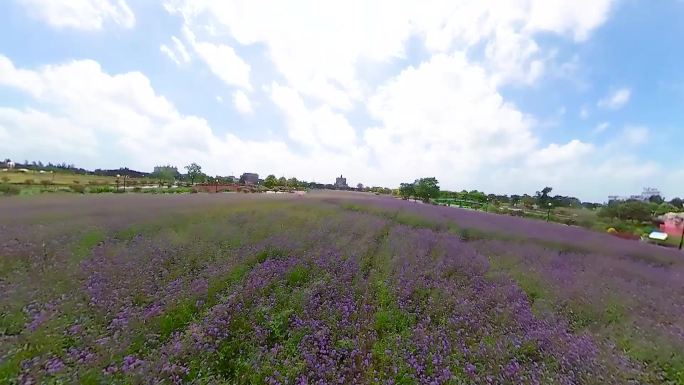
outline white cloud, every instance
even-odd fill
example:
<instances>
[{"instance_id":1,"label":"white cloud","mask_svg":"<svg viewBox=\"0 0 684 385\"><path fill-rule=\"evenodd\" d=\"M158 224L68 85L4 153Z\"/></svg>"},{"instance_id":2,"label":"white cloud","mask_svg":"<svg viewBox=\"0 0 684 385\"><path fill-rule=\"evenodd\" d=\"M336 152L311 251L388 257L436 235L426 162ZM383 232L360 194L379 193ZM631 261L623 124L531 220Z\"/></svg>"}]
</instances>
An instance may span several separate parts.
<instances>
[{"instance_id":1,"label":"white cloud","mask_svg":"<svg viewBox=\"0 0 684 385\"><path fill-rule=\"evenodd\" d=\"M580 118L584 120L588 118L590 114L589 109L587 106L583 106L582 108L581 106L580 112L579 114Z\"/></svg>"},{"instance_id":2,"label":"white cloud","mask_svg":"<svg viewBox=\"0 0 684 385\"><path fill-rule=\"evenodd\" d=\"M226 164L231 164L231 170L292 175L311 180L328 181L331 171L360 170L366 159L360 152L348 157L316 149L317 155L326 162L312 163L308 156L293 153L284 142L271 140L244 140L231 133L217 135L205 119L180 113L166 98L157 94L144 74L136 72L111 75L103 71L97 62L90 60L75 61L33 69L17 69L8 58L0 55L0 86L9 87L27 94L43 110L0 107L0 152L12 158L25 158L73 162L84 167L99 168L128 166L150 171L154 165L171 163L181 167L191 161L199 162L210 174L227 174ZM327 123L316 113L313 120L320 124ZM113 158L102 154L117 154Z\"/></svg>"},{"instance_id":3,"label":"white cloud","mask_svg":"<svg viewBox=\"0 0 684 385\"><path fill-rule=\"evenodd\" d=\"M135 16L125 0L18 0L24 7L30 15L56 28L70 28L89 31L102 29L105 22L111 22L126 28L132 28L135 24Z\"/></svg>"},{"instance_id":4,"label":"white cloud","mask_svg":"<svg viewBox=\"0 0 684 385\"><path fill-rule=\"evenodd\" d=\"M631 90L628 88L622 88L617 90L613 93L605 98L598 101L597 105L602 108L616 110L622 108L630 100L631 96Z\"/></svg>"},{"instance_id":5,"label":"white cloud","mask_svg":"<svg viewBox=\"0 0 684 385\"><path fill-rule=\"evenodd\" d=\"M490 40L485 49L485 55L491 69L495 74L495 81L498 83L516 82L521 83L531 84L541 77L545 67L543 59L536 58L540 50L535 41L524 35L518 32L513 31L510 27L505 27L497 30L494 39Z\"/></svg>"},{"instance_id":6,"label":"white cloud","mask_svg":"<svg viewBox=\"0 0 684 385\"><path fill-rule=\"evenodd\" d=\"M252 105L248 97L243 90L238 90L233 93L233 102L235 107L238 112L244 115L248 115L253 113Z\"/></svg>"},{"instance_id":7,"label":"white cloud","mask_svg":"<svg viewBox=\"0 0 684 385\"><path fill-rule=\"evenodd\" d=\"M177 52L179 53L179 56L185 64L191 61L190 55L187 50L185 46L181 40L175 36L172 36L172 39Z\"/></svg>"},{"instance_id":8,"label":"white cloud","mask_svg":"<svg viewBox=\"0 0 684 385\"><path fill-rule=\"evenodd\" d=\"M640 145L646 143L649 139L650 134L650 130L646 127L642 126L628 126L623 130L622 135L622 142L631 145Z\"/></svg>"},{"instance_id":9,"label":"white cloud","mask_svg":"<svg viewBox=\"0 0 684 385\"><path fill-rule=\"evenodd\" d=\"M181 64L180 60L179 60L174 51L164 44L163 43L160 47L160 51L165 54L174 62L179 65Z\"/></svg>"},{"instance_id":10,"label":"white cloud","mask_svg":"<svg viewBox=\"0 0 684 385\"><path fill-rule=\"evenodd\" d=\"M587 155L591 153L594 149L593 145L576 140L574 140L564 145L560 145L553 143L545 147L535 151L528 157L527 161L528 165L533 167L542 166L553 166L565 163L573 164Z\"/></svg>"},{"instance_id":11,"label":"white cloud","mask_svg":"<svg viewBox=\"0 0 684 385\"><path fill-rule=\"evenodd\" d=\"M606 21L612 5L611 1L577 0L572 1L562 0L532 0L530 8L530 13L528 22L526 28L536 31L548 31L560 34L571 34L576 41L581 41L586 40L591 32Z\"/></svg>"},{"instance_id":12,"label":"white cloud","mask_svg":"<svg viewBox=\"0 0 684 385\"><path fill-rule=\"evenodd\" d=\"M183 33L195 51L204 61L216 76L230 86L240 87L246 90L253 90L249 79L251 70L251 66L238 56L233 48L226 44L216 44L208 42L197 41L195 34L186 27Z\"/></svg>"},{"instance_id":13,"label":"white cloud","mask_svg":"<svg viewBox=\"0 0 684 385\"><path fill-rule=\"evenodd\" d=\"M175 36L172 36L172 40L174 44L174 49L165 44L160 45L160 51L167 55L172 61L179 65L187 63L191 61L191 57L182 41Z\"/></svg>"},{"instance_id":14,"label":"white cloud","mask_svg":"<svg viewBox=\"0 0 684 385\"><path fill-rule=\"evenodd\" d=\"M516 109L513 105L506 103L493 86L483 69L468 63L464 54L444 55L440 54L416 68L410 67L385 85L370 99L368 107L372 116L380 122L380 126L366 131L365 139L385 175L383 179L387 181L401 177L434 174L443 180L449 180L459 184L472 184L482 177L481 170L489 166L518 161L535 148L536 141L531 132L532 120Z\"/></svg>"},{"instance_id":15,"label":"white cloud","mask_svg":"<svg viewBox=\"0 0 684 385\"><path fill-rule=\"evenodd\" d=\"M31 154L40 149L46 152L50 155L49 159L55 160L55 155L65 156L60 159L64 161L71 158L80 155L89 156L96 156L96 147L98 143L95 133L83 126L75 124L69 119L42 112L31 108L21 109L16 109L0 107L0 133L4 131L8 133L2 142L9 147L16 153ZM2 152L8 152L7 148ZM0 143L0 148L4 147Z\"/></svg>"},{"instance_id":16,"label":"white cloud","mask_svg":"<svg viewBox=\"0 0 684 385\"><path fill-rule=\"evenodd\" d=\"M325 3L309 0L270 3L268 7L246 0L235 1L207 0L200 3L188 0L166 0L166 10L183 15L188 30L198 33L211 27L211 31L228 34L242 45L264 44L276 69L285 78L285 85L295 88L299 93L336 109L351 110L356 103L364 101L371 89L359 75L359 69L388 63L405 56L404 44L411 37L420 37L429 53L445 53L473 48L481 44L486 47L482 64L494 76L489 80L498 83L533 83L542 76L550 56L543 53L535 40L536 32L550 32L570 36L579 41L587 38L591 32L605 21L613 4L613 0L567 2L562 0L529 0L486 2L471 0L438 0L427 5L423 2L381 0L370 6L364 0L353 0L340 3Z\"/></svg>"},{"instance_id":17,"label":"white cloud","mask_svg":"<svg viewBox=\"0 0 684 385\"><path fill-rule=\"evenodd\" d=\"M600 134L606 131L606 129L608 129L610 125L610 123L606 122L602 122L595 127L593 131L593 134Z\"/></svg>"},{"instance_id":18,"label":"white cloud","mask_svg":"<svg viewBox=\"0 0 684 385\"><path fill-rule=\"evenodd\" d=\"M354 146L356 139L356 134L354 129L348 122L344 116L331 110L327 105L314 110L309 109L297 91L291 88L274 83L271 87L271 100L284 112L288 128L289 137L299 143L307 146L311 149L317 149L322 148L326 149L349 150Z\"/></svg>"},{"instance_id":19,"label":"white cloud","mask_svg":"<svg viewBox=\"0 0 684 385\"><path fill-rule=\"evenodd\" d=\"M109 161L131 161L149 167L165 158L165 152L170 155L204 150L212 140L211 131L204 119L180 114L166 98L157 95L144 75L134 72L116 75L110 75L104 72L98 63L90 60L74 61L59 65L42 67L38 70L17 69L5 56L0 56L0 85L12 87L28 94L45 110L4 108L0 114L0 123L11 135L11 140L0 143L1 152L17 152L47 159L59 158L80 160L97 158L106 153L118 153L120 157Z\"/></svg>"}]
</instances>

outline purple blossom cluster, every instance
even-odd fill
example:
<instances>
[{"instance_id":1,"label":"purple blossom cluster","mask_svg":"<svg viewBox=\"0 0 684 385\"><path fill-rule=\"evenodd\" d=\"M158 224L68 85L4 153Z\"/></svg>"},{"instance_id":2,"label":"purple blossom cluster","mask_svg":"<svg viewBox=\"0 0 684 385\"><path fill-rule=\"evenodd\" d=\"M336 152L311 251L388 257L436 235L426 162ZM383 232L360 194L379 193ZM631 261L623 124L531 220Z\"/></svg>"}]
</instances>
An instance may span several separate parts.
<instances>
[{"instance_id":1,"label":"purple blossom cluster","mask_svg":"<svg viewBox=\"0 0 684 385\"><path fill-rule=\"evenodd\" d=\"M21 210L10 207L13 220L0 219L0 383L112 383L355 384L597 384L678 383L677 350L684 346L682 264L671 255L646 248L634 248L573 229L523 220L390 200L315 196L307 198L252 198L197 195L182 197L79 197L89 204L56 200L48 206L20 202ZM463 228L477 229L478 237L464 237ZM349 203L370 209L348 210Z\"/></svg>"}]
</instances>

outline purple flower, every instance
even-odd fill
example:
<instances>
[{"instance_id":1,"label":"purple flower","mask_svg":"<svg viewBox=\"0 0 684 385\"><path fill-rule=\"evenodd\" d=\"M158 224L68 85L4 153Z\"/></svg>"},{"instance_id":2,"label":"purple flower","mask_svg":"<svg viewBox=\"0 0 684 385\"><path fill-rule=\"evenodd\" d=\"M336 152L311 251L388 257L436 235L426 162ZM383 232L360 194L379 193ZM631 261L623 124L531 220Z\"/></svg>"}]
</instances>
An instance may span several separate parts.
<instances>
[{"instance_id":1,"label":"purple flower","mask_svg":"<svg viewBox=\"0 0 684 385\"><path fill-rule=\"evenodd\" d=\"M53 374L57 373L65 369L65 366L63 362L58 358L50 358L45 365L45 369L47 373L52 375Z\"/></svg>"}]
</instances>

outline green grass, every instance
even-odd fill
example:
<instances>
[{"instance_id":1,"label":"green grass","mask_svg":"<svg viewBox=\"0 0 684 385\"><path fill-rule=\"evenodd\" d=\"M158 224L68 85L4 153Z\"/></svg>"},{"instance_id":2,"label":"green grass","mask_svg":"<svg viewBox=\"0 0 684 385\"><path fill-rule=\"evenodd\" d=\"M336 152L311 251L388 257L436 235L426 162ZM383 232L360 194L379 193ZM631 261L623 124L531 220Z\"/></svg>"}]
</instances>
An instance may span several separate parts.
<instances>
[{"instance_id":1,"label":"green grass","mask_svg":"<svg viewBox=\"0 0 684 385\"><path fill-rule=\"evenodd\" d=\"M104 231L99 229L93 229L85 232L80 238L77 242L73 249L73 258L72 260L77 262L81 260L87 256L96 245L105 240L106 235Z\"/></svg>"},{"instance_id":2,"label":"green grass","mask_svg":"<svg viewBox=\"0 0 684 385\"><path fill-rule=\"evenodd\" d=\"M54 173L41 173L34 171L30 171L26 173L16 172L0 172L0 178L5 177L9 179L8 183L15 184L25 184L26 179L33 179L35 185L40 185L42 181L48 181L52 184L57 185L71 185L75 183L85 185L91 184L104 185L116 185L116 177L105 176L87 175L60 172ZM136 183L155 184L155 181L147 178L132 178L127 180ZM123 185L123 179L121 179L121 185Z\"/></svg>"},{"instance_id":3,"label":"green grass","mask_svg":"<svg viewBox=\"0 0 684 385\"><path fill-rule=\"evenodd\" d=\"M303 265L297 265L288 272L286 276L286 281L289 286L300 286L308 281L310 275L309 268Z\"/></svg>"}]
</instances>

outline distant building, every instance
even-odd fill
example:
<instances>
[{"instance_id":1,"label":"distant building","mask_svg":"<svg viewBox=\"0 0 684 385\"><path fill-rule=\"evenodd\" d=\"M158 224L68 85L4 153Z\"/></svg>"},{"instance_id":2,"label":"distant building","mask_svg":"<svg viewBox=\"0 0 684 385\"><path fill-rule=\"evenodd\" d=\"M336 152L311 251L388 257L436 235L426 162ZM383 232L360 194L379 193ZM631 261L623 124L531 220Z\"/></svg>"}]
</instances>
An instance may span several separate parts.
<instances>
[{"instance_id":1,"label":"distant building","mask_svg":"<svg viewBox=\"0 0 684 385\"><path fill-rule=\"evenodd\" d=\"M240 178L240 182L249 185L257 185L259 181L259 179L258 174L254 173L243 173Z\"/></svg>"},{"instance_id":2,"label":"distant building","mask_svg":"<svg viewBox=\"0 0 684 385\"><path fill-rule=\"evenodd\" d=\"M640 197L640 200L647 201L651 199L653 197L658 197L656 196L662 197L661 193L658 189L654 188L644 188L642 193Z\"/></svg>"},{"instance_id":3,"label":"distant building","mask_svg":"<svg viewBox=\"0 0 684 385\"><path fill-rule=\"evenodd\" d=\"M336 181L334 186L337 188L344 189L348 188L346 178L344 178L341 174L340 177L336 178Z\"/></svg>"},{"instance_id":4,"label":"distant building","mask_svg":"<svg viewBox=\"0 0 684 385\"><path fill-rule=\"evenodd\" d=\"M628 200L649 201L653 197L658 196L662 197L661 192L656 188L647 188L649 187L643 189L642 193L637 195L623 196L612 195L608 197L609 201L624 201Z\"/></svg>"},{"instance_id":5,"label":"distant building","mask_svg":"<svg viewBox=\"0 0 684 385\"><path fill-rule=\"evenodd\" d=\"M5 167L11 170L15 168L16 164L12 161L9 159L7 159L5 163Z\"/></svg>"}]
</instances>

